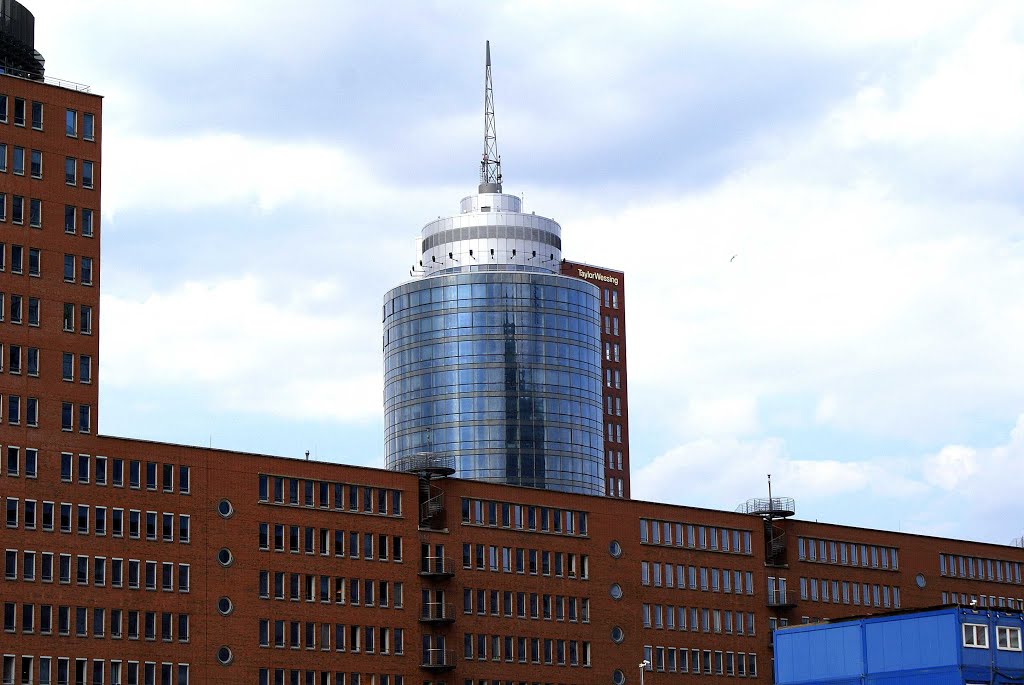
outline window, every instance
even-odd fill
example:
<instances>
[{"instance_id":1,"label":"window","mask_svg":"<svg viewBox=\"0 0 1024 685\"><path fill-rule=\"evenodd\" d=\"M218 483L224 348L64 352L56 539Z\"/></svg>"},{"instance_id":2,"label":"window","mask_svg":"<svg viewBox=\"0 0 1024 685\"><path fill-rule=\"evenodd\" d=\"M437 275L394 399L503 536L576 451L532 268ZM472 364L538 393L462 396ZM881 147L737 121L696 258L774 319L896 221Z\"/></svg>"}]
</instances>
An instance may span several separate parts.
<instances>
[{"instance_id":1,"label":"window","mask_svg":"<svg viewBox=\"0 0 1024 685\"><path fill-rule=\"evenodd\" d=\"M86 237L93 237L93 209L82 208L81 215L82 235Z\"/></svg>"},{"instance_id":2,"label":"window","mask_svg":"<svg viewBox=\"0 0 1024 685\"><path fill-rule=\"evenodd\" d=\"M93 161L83 160L82 165L82 187L87 188L94 188L94 176L93 178L94 165Z\"/></svg>"},{"instance_id":3,"label":"window","mask_svg":"<svg viewBox=\"0 0 1024 685\"><path fill-rule=\"evenodd\" d=\"M11 272L14 274L23 274L24 250L22 245L11 245Z\"/></svg>"},{"instance_id":4,"label":"window","mask_svg":"<svg viewBox=\"0 0 1024 685\"><path fill-rule=\"evenodd\" d=\"M66 184L73 185L77 184L77 159L68 157L65 161L65 180Z\"/></svg>"},{"instance_id":5,"label":"window","mask_svg":"<svg viewBox=\"0 0 1024 685\"><path fill-rule=\"evenodd\" d=\"M78 119L76 110L66 109L66 120L65 127L67 136L76 137L77 135L77 123Z\"/></svg>"},{"instance_id":6,"label":"window","mask_svg":"<svg viewBox=\"0 0 1024 685\"><path fill-rule=\"evenodd\" d=\"M39 408L38 398L34 397L28 397L26 400L26 424L33 427L38 427L38 406Z\"/></svg>"},{"instance_id":7,"label":"window","mask_svg":"<svg viewBox=\"0 0 1024 685\"><path fill-rule=\"evenodd\" d=\"M21 374L21 345L10 344L9 347L8 358L9 356L9 371L13 374Z\"/></svg>"},{"instance_id":8,"label":"window","mask_svg":"<svg viewBox=\"0 0 1024 685\"><path fill-rule=\"evenodd\" d=\"M20 403L21 397L14 395L8 395L8 415L7 419L9 424L15 425L20 423Z\"/></svg>"},{"instance_id":9,"label":"window","mask_svg":"<svg viewBox=\"0 0 1024 685\"><path fill-rule=\"evenodd\" d=\"M74 381L74 354L70 352L62 352L62 380L67 381Z\"/></svg>"},{"instance_id":10,"label":"window","mask_svg":"<svg viewBox=\"0 0 1024 685\"><path fill-rule=\"evenodd\" d=\"M42 151L33 149L30 153L30 173L32 177L37 179L42 177Z\"/></svg>"},{"instance_id":11,"label":"window","mask_svg":"<svg viewBox=\"0 0 1024 685\"><path fill-rule=\"evenodd\" d=\"M83 138L86 140L94 140L94 114L90 113L83 113Z\"/></svg>"},{"instance_id":12,"label":"window","mask_svg":"<svg viewBox=\"0 0 1024 685\"><path fill-rule=\"evenodd\" d=\"M28 269L29 275L37 277L40 276L41 253L39 248L35 248L29 247L29 256Z\"/></svg>"},{"instance_id":13,"label":"window","mask_svg":"<svg viewBox=\"0 0 1024 685\"><path fill-rule=\"evenodd\" d=\"M69 402L62 402L61 423L62 430L67 431L73 430L73 405Z\"/></svg>"},{"instance_id":14,"label":"window","mask_svg":"<svg viewBox=\"0 0 1024 685\"><path fill-rule=\"evenodd\" d=\"M64 256L64 268L63 277L65 282L74 282L76 274L76 259L74 255L66 254Z\"/></svg>"},{"instance_id":15,"label":"window","mask_svg":"<svg viewBox=\"0 0 1024 685\"><path fill-rule=\"evenodd\" d=\"M31 125L33 129L42 130L43 126L43 103L34 100L31 104Z\"/></svg>"},{"instance_id":16,"label":"window","mask_svg":"<svg viewBox=\"0 0 1024 685\"><path fill-rule=\"evenodd\" d=\"M25 171L25 148L16 146L13 147L12 170L15 175L24 175Z\"/></svg>"},{"instance_id":17,"label":"window","mask_svg":"<svg viewBox=\"0 0 1024 685\"><path fill-rule=\"evenodd\" d=\"M22 305L23 299L21 295L12 295L10 297L10 319L11 323L18 324L22 323Z\"/></svg>"},{"instance_id":18,"label":"window","mask_svg":"<svg viewBox=\"0 0 1024 685\"><path fill-rule=\"evenodd\" d=\"M963 645L967 647L980 648L984 649L988 647L987 633L988 629L986 625L965 623L963 626Z\"/></svg>"},{"instance_id":19,"label":"window","mask_svg":"<svg viewBox=\"0 0 1024 685\"><path fill-rule=\"evenodd\" d=\"M30 198L30 214L29 223L31 227L37 228L41 227L41 200L34 198Z\"/></svg>"},{"instance_id":20,"label":"window","mask_svg":"<svg viewBox=\"0 0 1024 685\"><path fill-rule=\"evenodd\" d=\"M1021 629L1017 627L996 626L997 638L997 649L1002 650L1021 651Z\"/></svg>"},{"instance_id":21,"label":"window","mask_svg":"<svg viewBox=\"0 0 1024 685\"><path fill-rule=\"evenodd\" d=\"M93 279L93 272L92 267L93 261L91 257L81 256L81 283L84 285L92 285Z\"/></svg>"},{"instance_id":22,"label":"window","mask_svg":"<svg viewBox=\"0 0 1024 685\"><path fill-rule=\"evenodd\" d=\"M16 196L12 196L12 222L16 224L22 224L24 219L24 197L15 195Z\"/></svg>"},{"instance_id":23,"label":"window","mask_svg":"<svg viewBox=\"0 0 1024 685\"><path fill-rule=\"evenodd\" d=\"M14 99L14 124L17 126L25 126L26 117L25 110L25 99L16 97Z\"/></svg>"},{"instance_id":24,"label":"window","mask_svg":"<svg viewBox=\"0 0 1024 685\"><path fill-rule=\"evenodd\" d=\"M85 384L91 383L91 355L79 355L79 382Z\"/></svg>"},{"instance_id":25,"label":"window","mask_svg":"<svg viewBox=\"0 0 1024 685\"><path fill-rule=\"evenodd\" d=\"M80 333L88 335L92 333L92 306L82 305L80 307L80 323L79 327Z\"/></svg>"}]
</instances>

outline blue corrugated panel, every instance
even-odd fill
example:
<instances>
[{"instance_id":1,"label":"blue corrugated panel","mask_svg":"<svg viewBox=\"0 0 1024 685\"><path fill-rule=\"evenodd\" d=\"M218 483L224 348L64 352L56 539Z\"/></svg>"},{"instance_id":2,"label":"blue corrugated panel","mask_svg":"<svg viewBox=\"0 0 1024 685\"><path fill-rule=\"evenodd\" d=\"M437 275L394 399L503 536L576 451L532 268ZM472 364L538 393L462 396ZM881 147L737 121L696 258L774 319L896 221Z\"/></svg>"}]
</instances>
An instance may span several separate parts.
<instances>
[{"instance_id":1,"label":"blue corrugated panel","mask_svg":"<svg viewBox=\"0 0 1024 685\"><path fill-rule=\"evenodd\" d=\"M995 666L1000 673L1011 679L1021 680L1024 675L1024 652L1013 650L997 650L995 652ZM1019 614L1009 614L1003 613L995 616L992 622L992 642L994 647L998 645L996 630L998 626L1005 626L1019 628L1024 628L1024 618Z\"/></svg>"},{"instance_id":2,"label":"blue corrugated panel","mask_svg":"<svg viewBox=\"0 0 1024 685\"><path fill-rule=\"evenodd\" d=\"M931 668L957 664L958 627L956 617L952 612L933 613L911 616L906 615L881 618L864 622L864 627L867 657L867 670L868 674L906 671L912 669Z\"/></svg>"},{"instance_id":3,"label":"blue corrugated panel","mask_svg":"<svg viewBox=\"0 0 1024 685\"><path fill-rule=\"evenodd\" d=\"M960 672L956 667L945 667L940 669L925 669L893 674L877 674L867 676L864 681L865 685L963 685L964 681Z\"/></svg>"},{"instance_id":4,"label":"blue corrugated panel","mask_svg":"<svg viewBox=\"0 0 1024 685\"><path fill-rule=\"evenodd\" d=\"M774 637L776 670L776 682L780 685L794 685L808 682L837 681L849 678L857 679L863 672L862 653L860 641L860 626L856 623L830 626L828 630L803 630L796 628L776 632Z\"/></svg>"}]
</instances>

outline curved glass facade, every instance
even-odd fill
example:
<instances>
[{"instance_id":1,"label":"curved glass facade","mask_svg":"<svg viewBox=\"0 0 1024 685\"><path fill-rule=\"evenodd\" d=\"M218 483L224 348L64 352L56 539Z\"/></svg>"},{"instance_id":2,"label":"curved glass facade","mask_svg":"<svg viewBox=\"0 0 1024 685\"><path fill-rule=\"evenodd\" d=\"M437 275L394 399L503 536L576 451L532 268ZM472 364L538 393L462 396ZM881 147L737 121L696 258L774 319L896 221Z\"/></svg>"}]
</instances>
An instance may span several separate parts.
<instances>
[{"instance_id":1,"label":"curved glass facade","mask_svg":"<svg viewBox=\"0 0 1024 685\"><path fill-rule=\"evenodd\" d=\"M599 300L599 288L583 281L550 273L510 272L465 272L432 277L398 286L384 296L385 450L387 468L418 453L431 452L454 457L459 477L571 492L604 495L602 393Z\"/></svg>"}]
</instances>

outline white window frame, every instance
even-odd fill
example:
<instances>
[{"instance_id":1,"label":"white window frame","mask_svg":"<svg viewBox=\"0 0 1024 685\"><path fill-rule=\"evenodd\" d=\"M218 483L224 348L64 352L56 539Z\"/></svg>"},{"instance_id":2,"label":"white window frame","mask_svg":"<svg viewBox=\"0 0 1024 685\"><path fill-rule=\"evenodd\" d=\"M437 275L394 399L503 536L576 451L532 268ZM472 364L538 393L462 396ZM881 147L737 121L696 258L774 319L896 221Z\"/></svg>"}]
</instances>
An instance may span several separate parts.
<instances>
[{"instance_id":1,"label":"white window frame","mask_svg":"<svg viewBox=\"0 0 1024 685\"><path fill-rule=\"evenodd\" d=\"M1022 652L1021 641L1021 628L1009 626L996 626L997 642L997 649L1003 651L1011 651ZM1003 647L1004 637L1007 646ZM1009 639L1012 635L1015 639L1013 640Z\"/></svg>"},{"instance_id":2,"label":"white window frame","mask_svg":"<svg viewBox=\"0 0 1024 685\"><path fill-rule=\"evenodd\" d=\"M982 624L964 623L962 629L962 641L964 647L979 649L989 649L988 636L988 625ZM979 636L982 638L979 642Z\"/></svg>"}]
</instances>

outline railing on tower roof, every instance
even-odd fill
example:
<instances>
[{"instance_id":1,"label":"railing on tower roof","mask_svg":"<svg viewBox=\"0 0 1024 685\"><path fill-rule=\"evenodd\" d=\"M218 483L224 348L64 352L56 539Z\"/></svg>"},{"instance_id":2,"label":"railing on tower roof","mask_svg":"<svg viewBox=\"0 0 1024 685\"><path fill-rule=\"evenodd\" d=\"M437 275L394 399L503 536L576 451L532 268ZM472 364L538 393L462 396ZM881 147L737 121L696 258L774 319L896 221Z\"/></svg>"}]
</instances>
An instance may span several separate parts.
<instances>
[{"instance_id":1,"label":"railing on tower roof","mask_svg":"<svg viewBox=\"0 0 1024 685\"><path fill-rule=\"evenodd\" d=\"M739 505L736 510L738 513L751 514L763 516L782 517L786 517L793 516L795 512L795 502L793 498L785 497L773 497L769 498L752 498Z\"/></svg>"}]
</instances>

